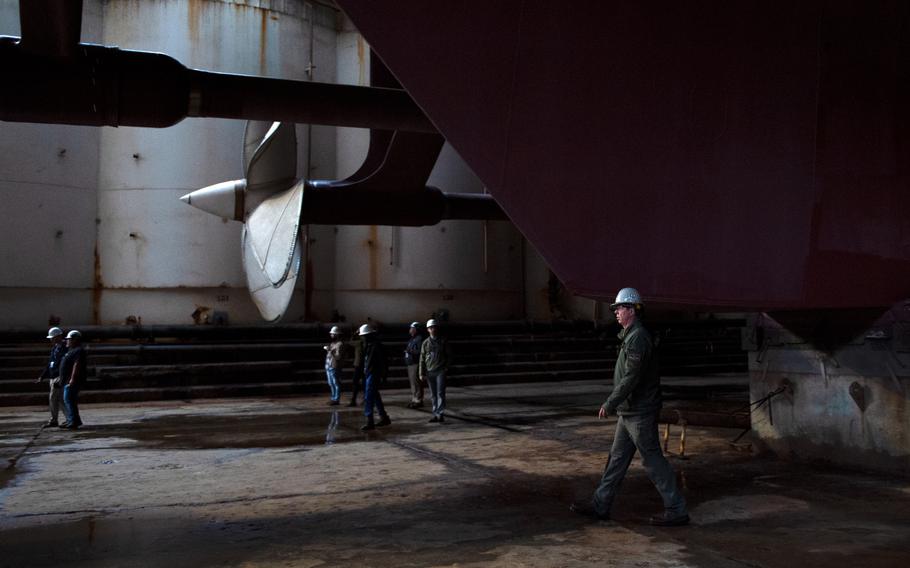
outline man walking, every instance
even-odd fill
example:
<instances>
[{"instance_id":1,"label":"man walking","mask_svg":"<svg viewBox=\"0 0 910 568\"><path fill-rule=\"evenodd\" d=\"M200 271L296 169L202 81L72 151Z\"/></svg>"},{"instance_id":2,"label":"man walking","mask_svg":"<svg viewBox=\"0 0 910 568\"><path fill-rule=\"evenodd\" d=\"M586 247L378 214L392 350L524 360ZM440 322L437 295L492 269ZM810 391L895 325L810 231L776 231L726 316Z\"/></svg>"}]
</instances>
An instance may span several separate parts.
<instances>
[{"instance_id":1,"label":"man walking","mask_svg":"<svg viewBox=\"0 0 910 568\"><path fill-rule=\"evenodd\" d=\"M432 401L432 411L433 417L428 421L432 423L444 423L446 377L450 361L450 356L448 343L445 339L438 336L436 319L429 319L426 324L429 337L423 341L420 352L419 367L419 375L421 380L427 383Z\"/></svg>"},{"instance_id":2,"label":"man walking","mask_svg":"<svg viewBox=\"0 0 910 568\"><path fill-rule=\"evenodd\" d=\"M364 339L363 352L364 386L364 415L367 421L360 430L365 431L373 430L378 426L385 426L391 424L391 420L385 410L380 391L381 384L385 382L388 369L387 358L384 345L380 342L374 329L367 324L360 326L359 335ZM380 417L379 423L374 423L374 406Z\"/></svg>"},{"instance_id":3,"label":"man walking","mask_svg":"<svg viewBox=\"0 0 910 568\"><path fill-rule=\"evenodd\" d=\"M63 383L63 400L67 421L58 427L66 429L78 429L82 424L78 406L78 393L84 385L87 377L86 354L81 341L81 333L74 329L66 335L67 351L61 362L60 369L60 378Z\"/></svg>"},{"instance_id":4,"label":"man walking","mask_svg":"<svg viewBox=\"0 0 910 568\"><path fill-rule=\"evenodd\" d=\"M348 345L353 351L353 368L351 380L352 381L351 398L347 406L352 407L357 406L357 399L361 389L361 385L363 378L363 357L364 339L358 336L357 332L353 332L354 338Z\"/></svg>"},{"instance_id":5,"label":"man walking","mask_svg":"<svg viewBox=\"0 0 910 568\"><path fill-rule=\"evenodd\" d=\"M634 288L622 288L611 306L622 329L618 337L621 343L613 377L613 390L597 415L601 419L617 413L618 418L611 451L600 482L591 501L573 503L571 510L579 514L606 520L610 518L611 506L636 451L640 453L646 473L662 497L665 510L663 514L650 517L650 523L659 526L677 526L689 523L686 501L677 488L675 472L661 451L657 423L662 402L658 366L654 356L651 337L639 320L643 305L639 293Z\"/></svg>"},{"instance_id":6,"label":"man walking","mask_svg":"<svg viewBox=\"0 0 910 568\"><path fill-rule=\"evenodd\" d=\"M419 322L411 322L409 331L410 337L405 349L404 357L411 390L411 401L407 404L408 408L419 408L423 406L423 398L424 394L423 383L418 374L421 346L424 340L423 336L419 330Z\"/></svg>"},{"instance_id":7,"label":"man walking","mask_svg":"<svg viewBox=\"0 0 910 568\"><path fill-rule=\"evenodd\" d=\"M340 330L337 326L333 326L330 331L330 344L323 346L326 352L325 365L325 370L330 391L330 400L328 404L336 407L340 401L340 376L342 369L342 363L344 352L344 343L340 338Z\"/></svg>"},{"instance_id":8,"label":"man walking","mask_svg":"<svg viewBox=\"0 0 910 568\"><path fill-rule=\"evenodd\" d=\"M48 330L47 339L51 340L52 346L47 364L36 382L40 383L43 379L47 379L49 383L49 401L50 419L41 427L49 427L58 426L58 418L61 405L63 388L60 377L60 365L67 350L62 330L58 327L53 327Z\"/></svg>"}]
</instances>

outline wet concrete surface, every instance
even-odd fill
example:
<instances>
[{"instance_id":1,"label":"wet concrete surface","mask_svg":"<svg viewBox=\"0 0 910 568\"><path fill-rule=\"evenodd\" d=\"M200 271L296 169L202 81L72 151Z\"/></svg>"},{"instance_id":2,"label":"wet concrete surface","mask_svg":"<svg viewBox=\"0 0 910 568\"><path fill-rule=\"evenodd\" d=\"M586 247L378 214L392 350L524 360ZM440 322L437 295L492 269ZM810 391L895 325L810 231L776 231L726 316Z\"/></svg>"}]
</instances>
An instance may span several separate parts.
<instances>
[{"instance_id":1,"label":"wet concrete surface","mask_svg":"<svg viewBox=\"0 0 910 568\"><path fill-rule=\"evenodd\" d=\"M324 398L258 399L84 406L85 427L75 432L36 428L45 418L43 408L0 409L0 566L592 566L908 566L910 559L910 480L800 465L737 450L729 445L738 430L689 427L686 459L671 457L691 506L693 524L668 530L648 526L647 517L660 511L660 500L636 459L613 509L615 522L590 522L569 512L568 504L590 494L606 459L615 422L593 417L607 389L593 381L582 382L454 388L449 391L450 415L444 425L427 424L428 412L405 409L406 397L400 390L386 393L393 425L362 434L360 408L326 407ZM675 427L669 448L676 451L680 429Z\"/></svg>"}]
</instances>

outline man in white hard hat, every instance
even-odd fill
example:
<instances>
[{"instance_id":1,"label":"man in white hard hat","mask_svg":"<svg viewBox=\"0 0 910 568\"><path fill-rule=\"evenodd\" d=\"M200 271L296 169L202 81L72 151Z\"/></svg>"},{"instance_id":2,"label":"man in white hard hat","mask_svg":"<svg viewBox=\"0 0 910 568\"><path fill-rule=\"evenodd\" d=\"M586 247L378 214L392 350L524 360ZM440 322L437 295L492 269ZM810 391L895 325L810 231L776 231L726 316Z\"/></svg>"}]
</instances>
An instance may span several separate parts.
<instances>
[{"instance_id":1,"label":"man in white hard hat","mask_svg":"<svg viewBox=\"0 0 910 568\"><path fill-rule=\"evenodd\" d=\"M420 331L420 323L415 321L411 323L409 330L410 338L405 348L404 357L408 375L411 391L411 401L407 404L408 408L419 408L423 406L424 389L418 373L420 356L420 351L424 338Z\"/></svg>"},{"instance_id":2,"label":"man in white hard hat","mask_svg":"<svg viewBox=\"0 0 910 568\"><path fill-rule=\"evenodd\" d=\"M59 425L58 420L59 413L62 402L62 394L63 390L60 378L60 364L67 350L62 329L58 327L51 327L48 332L47 338L52 344L48 362L36 382L40 382L46 379L49 383L49 399L50 419L41 427L51 427Z\"/></svg>"},{"instance_id":3,"label":"man in white hard hat","mask_svg":"<svg viewBox=\"0 0 910 568\"><path fill-rule=\"evenodd\" d=\"M640 453L644 469L663 499L664 513L650 517L651 524L659 526L679 526L689 523L686 501L677 487L675 472L661 451L658 432L658 418L661 406L660 378L650 335L639 320L643 305L640 294L633 288L622 288L611 306L622 329L619 335L620 349L614 371L613 390L599 410L598 417L602 419L611 415L618 416L612 447L602 478L591 500L573 503L572 511L603 520L609 519L612 503L636 451Z\"/></svg>"},{"instance_id":4,"label":"man in white hard hat","mask_svg":"<svg viewBox=\"0 0 910 568\"><path fill-rule=\"evenodd\" d=\"M340 375L342 370L342 366L345 347L344 343L340 338L340 330L338 326L333 326L329 333L331 342L323 347L326 352L325 365L325 370L330 391L330 396L329 405L335 406L340 403Z\"/></svg>"},{"instance_id":5,"label":"man in white hard hat","mask_svg":"<svg viewBox=\"0 0 910 568\"><path fill-rule=\"evenodd\" d=\"M424 340L421 346L419 365L419 372L420 380L425 382L428 386L432 402L432 418L428 421L432 423L443 423L446 403L446 381L447 373L450 362L450 354L447 340L438 336L437 323L435 319L429 319L425 325L430 336Z\"/></svg>"},{"instance_id":6,"label":"man in white hard hat","mask_svg":"<svg viewBox=\"0 0 910 568\"><path fill-rule=\"evenodd\" d=\"M391 424L391 420L385 410L380 391L381 385L385 382L388 371L388 363L384 345L379 340L375 330L369 324L365 324L360 327L359 334L363 339L364 397L364 414L366 421L360 430L367 431L372 430L379 426L385 426ZM374 422L374 408L381 418L378 422Z\"/></svg>"},{"instance_id":7,"label":"man in white hard hat","mask_svg":"<svg viewBox=\"0 0 910 568\"><path fill-rule=\"evenodd\" d=\"M67 352L61 362L60 371L60 377L63 384L63 400L67 421L58 427L66 429L78 429L82 424L78 406L78 395L85 383L87 376L86 353L82 343L82 334L77 330L72 330L66 335Z\"/></svg>"}]
</instances>

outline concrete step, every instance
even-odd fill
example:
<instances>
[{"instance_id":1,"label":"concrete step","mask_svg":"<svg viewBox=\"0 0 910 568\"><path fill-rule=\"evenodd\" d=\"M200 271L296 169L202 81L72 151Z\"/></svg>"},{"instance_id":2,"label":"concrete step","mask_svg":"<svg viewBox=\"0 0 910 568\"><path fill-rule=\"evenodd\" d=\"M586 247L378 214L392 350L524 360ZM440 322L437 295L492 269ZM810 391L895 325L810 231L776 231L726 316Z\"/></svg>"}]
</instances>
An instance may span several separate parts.
<instances>
[{"instance_id":1,"label":"concrete step","mask_svg":"<svg viewBox=\"0 0 910 568\"><path fill-rule=\"evenodd\" d=\"M141 400L212 396L277 395L325 391L324 355L327 327L312 324L282 326L255 326L221 329L187 326L165 326L158 328L87 328L90 384L84 399ZM541 325L531 322L491 322L447 325L455 364L450 377L452 385L541 380L611 379L617 351L616 325L567 323ZM671 322L660 325L660 349L663 376L695 374L717 371L745 372L747 363L737 322ZM6 334L15 341L0 346L0 405L13 404L17 400L45 404L48 386L34 382L46 362L48 346L44 341L22 342L14 332ZM389 352L391 383L406 385L406 372L402 356L407 336L405 324L384 327L381 336ZM349 384L351 373L349 368L342 371L342 384ZM23 332L22 337L37 337Z\"/></svg>"},{"instance_id":2,"label":"concrete step","mask_svg":"<svg viewBox=\"0 0 910 568\"><path fill-rule=\"evenodd\" d=\"M291 380L285 381L246 382L234 384L169 386L120 389L115 388L101 389L99 381L89 380L87 387L80 393L80 403L123 402L135 402L157 400L182 400L198 398L218 398L252 396L276 397L309 394L327 393L324 376L314 379L312 373L307 373L304 378L298 380L294 373ZM748 401L748 377L742 374L721 374L716 376L674 377L663 380L664 397L671 400L724 399ZM562 372L550 371L523 373L466 374L449 378L450 386L468 386L488 384L511 384L527 382L551 381L592 380L602 381L606 393L612 385L612 375L606 376L598 370L575 370ZM0 406L42 406L47 404L48 392L44 391L31 393L0 393ZM392 376L383 389L408 389L407 378L400 376ZM342 385L343 396L348 396L350 392L349 376L344 378Z\"/></svg>"},{"instance_id":3,"label":"concrete step","mask_svg":"<svg viewBox=\"0 0 910 568\"><path fill-rule=\"evenodd\" d=\"M40 383L36 383L34 379L25 380L19 379L14 380L8 380L0 381L0 393L43 393L48 394L49 386L46 380Z\"/></svg>"},{"instance_id":4,"label":"concrete step","mask_svg":"<svg viewBox=\"0 0 910 568\"><path fill-rule=\"evenodd\" d=\"M244 396L280 396L319 393L318 385L308 383L278 382L280 383L245 383L226 385L183 386L159 388L141 388L93 390L91 386L80 392L80 404L110 402L134 402L164 400L179 400L199 398L222 398ZM36 393L10 393L0 394L0 406L47 405L47 393L40 394Z\"/></svg>"},{"instance_id":5,"label":"concrete step","mask_svg":"<svg viewBox=\"0 0 910 568\"><path fill-rule=\"evenodd\" d=\"M191 363L216 361L293 360L321 362L325 354L321 344L298 344L193 345L89 345L88 354L90 361L97 365L122 364L126 365ZM576 342L520 341L500 339L482 342L451 341L454 354L497 358L505 356L535 358L541 354L560 353L570 354L579 352L608 354L612 351L596 341L587 341L583 344ZM0 369L33 367L39 370L46 364L47 351L45 347L39 355L11 355L0 358ZM402 358L405 343L386 344L390 359L396 362Z\"/></svg>"},{"instance_id":6,"label":"concrete step","mask_svg":"<svg viewBox=\"0 0 910 568\"><path fill-rule=\"evenodd\" d=\"M221 384L229 385L258 380L280 381L292 377L295 381L312 381L320 384L325 382L325 370L321 367L301 367L292 361L275 362L213 363L205 364L99 367L96 376L100 388L110 389L135 388L163 388L181 386L199 386ZM580 369L600 369L602 373L606 373L601 360L584 360L580 361L501 363L492 363L452 366L452 375L473 374L479 375L506 372L515 373L545 371L564 371ZM391 366L389 377L407 379L407 369L403 366ZM352 368L342 369L342 381L348 380L352 373ZM34 383L19 382L24 386L35 387ZM1 392L14 392L10 389Z\"/></svg>"},{"instance_id":7,"label":"concrete step","mask_svg":"<svg viewBox=\"0 0 910 568\"><path fill-rule=\"evenodd\" d=\"M86 388L80 392L80 403L123 402L135 402L153 400L179 400L199 398L222 398L246 396L283 396L324 393L328 392L324 377L321 381L303 380L249 382L233 384L172 386L117 389L100 389L97 381L90 381ZM599 379L602 375L592 371L570 371L564 374L552 372L473 374L450 378L449 384L453 386L562 380ZM39 393L0 393L0 406L47 405L47 390ZM406 377L390 377L383 389L402 389L410 387ZM343 394L349 395L350 384L346 379L342 384Z\"/></svg>"},{"instance_id":8,"label":"concrete step","mask_svg":"<svg viewBox=\"0 0 910 568\"><path fill-rule=\"evenodd\" d=\"M34 381L42 373L43 367L22 367L0 368L0 384L9 381L25 381L30 380ZM88 368L88 375L94 375L95 371L95 367L90 361Z\"/></svg>"},{"instance_id":9,"label":"concrete step","mask_svg":"<svg viewBox=\"0 0 910 568\"><path fill-rule=\"evenodd\" d=\"M243 362L179 364L175 365L107 366L96 367L94 377L101 382L114 382L134 378L152 380L165 377L190 377L213 376L220 377L228 382L236 376L251 376L256 377L277 375L283 377L289 376L295 365L290 361L247 361Z\"/></svg>"}]
</instances>

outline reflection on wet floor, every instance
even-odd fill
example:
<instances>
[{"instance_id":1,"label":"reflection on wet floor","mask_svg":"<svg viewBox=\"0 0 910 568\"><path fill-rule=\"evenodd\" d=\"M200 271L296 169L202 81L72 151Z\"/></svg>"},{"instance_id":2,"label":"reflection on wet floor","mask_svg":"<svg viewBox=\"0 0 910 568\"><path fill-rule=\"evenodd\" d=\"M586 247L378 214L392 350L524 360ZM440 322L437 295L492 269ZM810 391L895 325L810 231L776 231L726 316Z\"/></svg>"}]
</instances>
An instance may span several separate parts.
<instances>
[{"instance_id":1,"label":"reflection on wet floor","mask_svg":"<svg viewBox=\"0 0 910 568\"><path fill-rule=\"evenodd\" d=\"M323 400L269 400L208 403L89 407L87 427L74 432L43 431L13 470L0 470L0 484L16 475L0 492L0 567L9 566L331 566L652 566L853 568L857 566L909 566L910 490L907 480L814 468L742 452L729 444L739 430L690 427L686 461L670 456L689 501L693 524L676 530L650 528L647 516L661 511L660 497L636 458L612 511L614 523L592 523L568 511L568 503L589 496L607 459L614 421L595 419L601 386L567 393L563 384L548 387L453 390L453 418L444 425L428 425L426 413L405 409L407 393L389 396L393 425L367 434L360 432L362 409L326 407ZM19 453L36 431L38 413L18 413L0 426L3 440L17 440L3 449L3 462ZM680 434L675 428L670 449L674 449Z\"/></svg>"},{"instance_id":2,"label":"reflection on wet floor","mask_svg":"<svg viewBox=\"0 0 910 568\"><path fill-rule=\"evenodd\" d=\"M186 414L157 416L126 423L88 426L78 431L79 438L102 438L119 437L132 439L142 446L163 449L268 448L300 446L330 445L374 439L390 434L410 433L411 428L407 421L397 421L392 426L366 434L360 431L363 420L362 412L355 408L350 410L312 411L293 413L246 415L218 415Z\"/></svg>"},{"instance_id":3,"label":"reflection on wet floor","mask_svg":"<svg viewBox=\"0 0 910 568\"><path fill-rule=\"evenodd\" d=\"M326 429L325 444L328 445L334 444L336 440L336 432L340 423L340 416L338 411L333 411L331 414L331 418L328 426Z\"/></svg>"}]
</instances>

